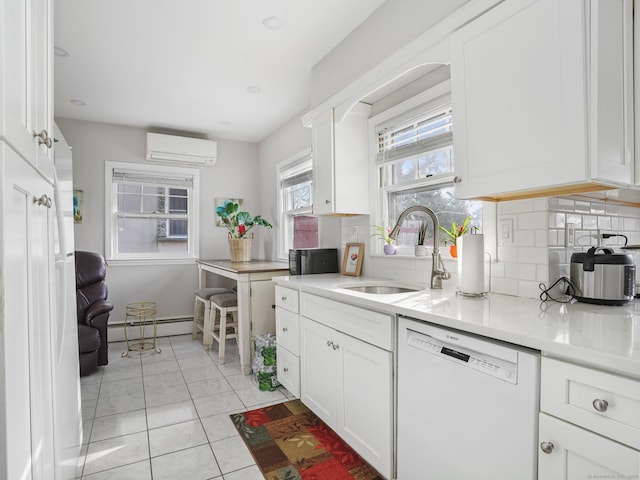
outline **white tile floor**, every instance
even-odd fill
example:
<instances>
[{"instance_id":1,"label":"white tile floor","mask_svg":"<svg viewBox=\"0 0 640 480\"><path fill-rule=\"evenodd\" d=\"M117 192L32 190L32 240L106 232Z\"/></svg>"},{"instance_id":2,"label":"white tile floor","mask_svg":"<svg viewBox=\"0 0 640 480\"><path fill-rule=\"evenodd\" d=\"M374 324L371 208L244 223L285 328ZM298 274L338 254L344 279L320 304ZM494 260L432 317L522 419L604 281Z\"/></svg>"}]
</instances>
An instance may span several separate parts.
<instances>
[{"instance_id":1,"label":"white tile floor","mask_svg":"<svg viewBox=\"0 0 640 480\"><path fill-rule=\"evenodd\" d=\"M110 344L109 364L96 373L81 379L84 444L77 478L85 480L171 480L175 479L204 480L263 480L262 475L229 418L229 414L253 409L258 406L282 402L293 397L282 387L273 392L260 391L251 376L241 375L236 343L227 343L226 363L219 366L216 347L209 352L189 335L163 338L158 340L162 353L145 352L141 353L131 352L128 357L120 357L127 347L122 343Z\"/></svg>"}]
</instances>

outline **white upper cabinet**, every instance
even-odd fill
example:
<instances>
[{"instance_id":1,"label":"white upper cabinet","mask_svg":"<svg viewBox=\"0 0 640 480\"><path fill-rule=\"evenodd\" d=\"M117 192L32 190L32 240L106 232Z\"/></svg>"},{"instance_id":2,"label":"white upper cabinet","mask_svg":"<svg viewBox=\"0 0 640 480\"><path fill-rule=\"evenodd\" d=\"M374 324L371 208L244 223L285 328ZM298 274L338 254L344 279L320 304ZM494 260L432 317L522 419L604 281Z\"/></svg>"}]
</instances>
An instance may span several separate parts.
<instances>
[{"instance_id":1,"label":"white upper cabinet","mask_svg":"<svg viewBox=\"0 0 640 480\"><path fill-rule=\"evenodd\" d=\"M49 180L53 180L52 146L53 142L52 73L52 0L7 0L0 3L1 41L4 46L4 55L0 57L3 87L0 91L0 137L21 156L39 170Z\"/></svg>"},{"instance_id":2,"label":"white upper cabinet","mask_svg":"<svg viewBox=\"0 0 640 480\"><path fill-rule=\"evenodd\" d=\"M507 0L451 35L452 98L455 123L454 142L456 172L459 181L456 185L456 196L460 198L508 198L524 194L560 191L584 191L606 188L601 185L625 186L634 185L633 145L632 0Z\"/></svg>"},{"instance_id":3,"label":"white upper cabinet","mask_svg":"<svg viewBox=\"0 0 640 480\"><path fill-rule=\"evenodd\" d=\"M314 215L337 214L369 214L369 199L368 190L369 172L367 126L370 110L368 105L359 103L341 120L335 118L335 111L331 107L312 121L313 167L313 211Z\"/></svg>"}]
</instances>

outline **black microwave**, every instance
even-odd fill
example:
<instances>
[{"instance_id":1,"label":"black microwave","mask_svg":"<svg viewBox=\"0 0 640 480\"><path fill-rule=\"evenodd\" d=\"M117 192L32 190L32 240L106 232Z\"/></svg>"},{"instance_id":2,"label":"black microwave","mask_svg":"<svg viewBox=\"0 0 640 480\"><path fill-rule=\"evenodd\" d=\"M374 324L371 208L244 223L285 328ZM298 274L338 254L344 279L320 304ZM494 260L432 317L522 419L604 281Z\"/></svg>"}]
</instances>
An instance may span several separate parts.
<instances>
[{"instance_id":1,"label":"black microwave","mask_svg":"<svg viewBox=\"0 0 640 480\"><path fill-rule=\"evenodd\" d=\"M334 248L317 248L315 249L291 249L289 252L289 271L291 275L299 275L328 273L339 273L338 260L338 249Z\"/></svg>"}]
</instances>

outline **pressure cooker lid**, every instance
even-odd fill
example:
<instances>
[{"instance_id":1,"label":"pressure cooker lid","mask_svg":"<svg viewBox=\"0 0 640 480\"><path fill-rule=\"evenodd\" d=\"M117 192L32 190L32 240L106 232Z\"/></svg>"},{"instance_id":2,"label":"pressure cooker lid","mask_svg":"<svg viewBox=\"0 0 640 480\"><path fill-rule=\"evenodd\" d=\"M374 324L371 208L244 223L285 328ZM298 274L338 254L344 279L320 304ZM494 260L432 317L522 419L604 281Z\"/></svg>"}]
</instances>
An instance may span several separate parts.
<instances>
[{"instance_id":1,"label":"pressure cooker lid","mask_svg":"<svg viewBox=\"0 0 640 480\"><path fill-rule=\"evenodd\" d=\"M604 265L633 265L634 261L631 254L623 253L614 254L612 249L603 247L591 247L587 252L573 253L571 257L571 263L583 264L583 271L593 271L593 267L595 264Z\"/></svg>"}]
</instances>

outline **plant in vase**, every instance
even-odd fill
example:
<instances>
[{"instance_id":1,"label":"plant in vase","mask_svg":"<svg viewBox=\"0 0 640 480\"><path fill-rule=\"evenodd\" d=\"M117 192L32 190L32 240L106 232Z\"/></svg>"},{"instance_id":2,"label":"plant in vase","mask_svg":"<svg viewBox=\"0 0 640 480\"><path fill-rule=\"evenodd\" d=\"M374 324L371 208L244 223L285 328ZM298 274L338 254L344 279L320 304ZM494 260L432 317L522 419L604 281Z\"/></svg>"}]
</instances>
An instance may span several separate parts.
<instances>
[{"instance_id":1,"label":"plant in vase","mask_svg":"<svg viewBox=\"0 0 640 480\"><path fill-rule=\"evenodd\" d=\"M251 249L253 237L253 233L248 235L249 231L255 226L263 226L267 228L273 228L271 224L259 215L254 217L247 212L239 211L239 204L229 200L225 200L223 205L219 205L216 209L216 213L228 231L228 238L231 256L231 261L249 261L251 258Z\"/></svg>"},{"instance_id":2,"label":"plant in vase","mask_svg":"<svg viewBox=\"0 0 640 480\"><path fill-rule=\"evenodd\" d=\"M424 243L426 237L427 229L427 222L423 219L420 224L418 228L418 235L417 244L415 247L415 256L425 256L427 253L427 248Z\"/></svg>"},{"instance_id":3,"label":"plant in vase","mask_svg":"<svg viewBox=\"0 0 640 480\"><path fill-rule=\"evenodd\" d=\"M461 236L468 232L468 227L471 217L467 217L462 225L458 225L455 221L452 223L450 228L447 228L442 225L438 227L449 237L445 239L445 247L449 243L451 243L450 249L450 253L452 257L457 258L457 239Z\"/></svg>"},{"instance_id":4,"label":"plant in vase","mask_svg":"<svg viewBox=\"0 0 640 480\"><path fill-rule=\"evenodd\" d=\"M392 228L375 225L374 226L375 231L376 229L376 233L372 234L372 237L377 237L382 238L385 243L383 247L384 253L387 255L395 255L396 251L395 245L393 245L394 239L389 236Z\"/></svg>"}]
</instances>

